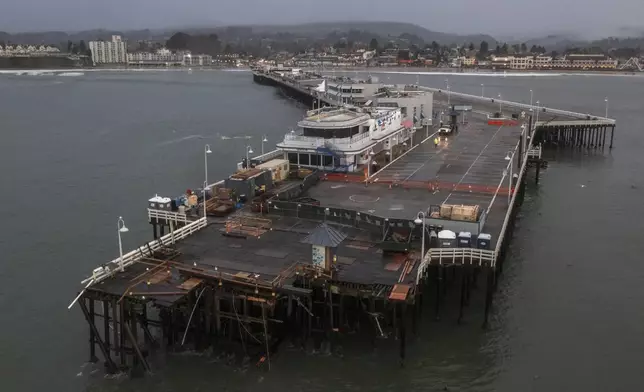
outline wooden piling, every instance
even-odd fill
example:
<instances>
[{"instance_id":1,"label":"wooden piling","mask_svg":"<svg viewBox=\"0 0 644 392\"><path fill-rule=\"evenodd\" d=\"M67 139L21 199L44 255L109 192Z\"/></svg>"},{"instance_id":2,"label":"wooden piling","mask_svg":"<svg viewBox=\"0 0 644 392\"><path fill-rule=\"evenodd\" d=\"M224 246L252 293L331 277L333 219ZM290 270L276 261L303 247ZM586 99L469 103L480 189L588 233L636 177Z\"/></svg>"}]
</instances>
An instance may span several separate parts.
<instances>
[{"instance_id":1,"label":"wooden piling","mask_svg":"<svg viewBox=\"0 0 644 392\"><path fill-rule=\"evenodd\" d=\"M87 298L89 306L88 313L89 318L88 322L91 324L89 330L89 335L90 335L89 339L90 353L89 362L94 363L98 362L98 358L96 356L95 347L95 343L97 339L97 336L100 337L99 333L95 333L96 329L95 322L95 302L93 298Z\"/></svg>"}]
</instances>

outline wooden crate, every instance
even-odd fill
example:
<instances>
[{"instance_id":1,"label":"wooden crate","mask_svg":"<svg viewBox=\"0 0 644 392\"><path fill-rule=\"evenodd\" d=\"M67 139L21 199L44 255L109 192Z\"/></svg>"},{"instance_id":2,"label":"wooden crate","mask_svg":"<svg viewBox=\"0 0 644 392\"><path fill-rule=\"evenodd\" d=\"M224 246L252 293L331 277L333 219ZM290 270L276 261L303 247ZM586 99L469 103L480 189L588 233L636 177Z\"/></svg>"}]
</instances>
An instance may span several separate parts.
<instances>
[{"instance_id":1,"label":"wooden crate","mask_svg":"<svg viewBox=\"0 0 644 392\"><path fill-rule=\"evenodd\" d=\"M440 206L440 218L445 219L451 219L453 205L444 204Z\"/></svg>"},{"instance_id":2,"label":"wooden crate","mask_svg":"<svg viewBox=\"0 0 644 392\"><path fill-rule=\"evenodd\" d=\"M476 222L478 217L479 206L477 205L472 206L464 205L458 206L452 206L451 219L461 221Z\"/></svg>"},{"instance_id":3,"label":"wooden crate","mask_svg":"<svg viewBox=\"0 0 644 392\"><path fill-rule=\"evenodd\" d=\"M479 205L454 205L444 204L440 206L440 218L444 219L460 221L476 222L478 217Z\"/></svg>"}]
</instances>

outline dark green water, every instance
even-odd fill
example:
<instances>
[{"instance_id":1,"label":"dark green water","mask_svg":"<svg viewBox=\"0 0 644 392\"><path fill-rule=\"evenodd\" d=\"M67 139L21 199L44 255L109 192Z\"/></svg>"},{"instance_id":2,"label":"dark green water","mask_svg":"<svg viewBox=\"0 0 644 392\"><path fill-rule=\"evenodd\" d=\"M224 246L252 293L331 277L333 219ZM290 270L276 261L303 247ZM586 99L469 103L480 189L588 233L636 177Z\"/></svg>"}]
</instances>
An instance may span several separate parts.
<instances>
[{"instance_id":1,"label":"dark green water","mask_svg":"<svg viewBox=\"0 0 644 392\"><path fill-rule=\"evenodd\" d=\"M312 356L283 348L273 360L273 371L241 370L218 363L208 356L172 355L154 376L137 380L107 380L90 365L83 366L88 357L87 328L78 308L66 309L83 278L98 264L117 257L116 218L122 214L131 230L124 238L124 248L131 249L152 237L145 216L145 201L156 193L172 196L203 182L203 145L208 142L213 149L208 170L211 181L230 173L249 142L258 153L263 133L273 144L300 119L305 108L279 96L273 88L254 85L248 72L186 72L87 73L76 77L0 75L0 183L5 197L0 207L0 384L2 391L172 391L249 390L366 391L411 390L490 391L642 391L644 354L644 267L640 235L644 232L644 175L644 138L642 124L644 78L636 76L557 76L523 77L449 76L452 90L479 94L483 82L486 94L529 103L531 88L543 105L603 115L605 95L610 99L610 116L618 119L616 149L602 153L564 150L547 152L550 163L538 186L530 185L496 298L491 329L481 331L481 305L468 309L466 325L456 326L456 315L448 314L438 323L424 318L419 336L410 340L407 367L397 367L397 341L381 341L375 353L363 342L345 343L344 358ZM392 74L380 76L384 81L416 83L416 75ZM421 85L444 86L445 75L421 75ZM222 140L221 136L254 136L250 139Z\"/></svg>"}]
</instances>

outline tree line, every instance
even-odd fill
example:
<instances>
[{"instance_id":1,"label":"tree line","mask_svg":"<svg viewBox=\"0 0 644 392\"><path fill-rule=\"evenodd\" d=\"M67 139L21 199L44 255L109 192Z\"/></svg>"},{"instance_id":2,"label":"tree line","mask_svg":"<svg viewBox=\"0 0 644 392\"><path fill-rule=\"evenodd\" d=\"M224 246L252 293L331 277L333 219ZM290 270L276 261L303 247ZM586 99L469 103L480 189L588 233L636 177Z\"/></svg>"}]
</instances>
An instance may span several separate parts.
<instances>
[{"instance_id":1,"label":"tree line","mask_svg":"<svg viewBox=\"0 0 644 392\"><path fill-rule=\"evenodd\" d=\"M218 36L215 34L201 35L191 35L181 32L177 32L166 41L166 48L175 51L190 51L199 54L216 55L221 52L221 43Z\"/></svg>"}]
</instances>

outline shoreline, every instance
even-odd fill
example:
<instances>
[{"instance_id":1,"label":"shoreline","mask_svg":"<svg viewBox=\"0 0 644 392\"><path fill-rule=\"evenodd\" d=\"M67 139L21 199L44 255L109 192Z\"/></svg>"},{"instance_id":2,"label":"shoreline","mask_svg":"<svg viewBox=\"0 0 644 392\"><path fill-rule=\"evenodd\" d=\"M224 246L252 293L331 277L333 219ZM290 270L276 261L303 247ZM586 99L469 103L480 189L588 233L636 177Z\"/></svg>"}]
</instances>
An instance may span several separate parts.
<instances>
[{"instance_id":1,"label":"shoreline","mask_svg":"<svg viewBox=\"0 0 644 392\"><path fill-rule=\"evenodd\" d=\"M452 68L412 67L340 67L338 68L322 68L322 73L345 72L367 72L377 74L422 74L477 76L538 76L579 75L592 75L631 76L644 75L644 72L612 70L590 70L586 71L582 70L528 70L503 70L481 69L472 69L460 70ZM301 67L305 70L320 71L320 68L314 67Z\"/></svg>"}]
</instances>

